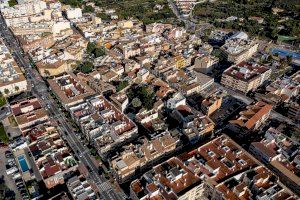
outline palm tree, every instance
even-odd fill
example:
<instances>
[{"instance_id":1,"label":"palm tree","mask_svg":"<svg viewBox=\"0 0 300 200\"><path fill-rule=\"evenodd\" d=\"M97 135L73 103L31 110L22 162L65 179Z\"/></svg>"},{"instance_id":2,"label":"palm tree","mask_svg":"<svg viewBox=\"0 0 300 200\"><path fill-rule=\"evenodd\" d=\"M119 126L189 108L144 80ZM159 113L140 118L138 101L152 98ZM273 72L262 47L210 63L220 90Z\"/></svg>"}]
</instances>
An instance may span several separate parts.
<instances>
[{"instance_id":1,"label":"palm tree","mask_svg":"<svg viewBox=\"0 0 300 200\"><path fill-rule=\"evenodd\" d=\"M15 86L15 91L19 91L20 88L17 86Z\"/></svg>"},{"instance_id":2,"label":"palm tree","mask_svg":"<svg viewBox=\"0 0 300 200\"><path fill-rule=\"evenodd\" d=\"M142 103L139 98L138 99L137 97L133 99L132 102L132 106L136 108L141 106L142 104Z\"/></svg>"},{"instance_id":3,"label":"palm tree","mask_svg":"<svg viewBox=\"0 0 300 200\"><path fill-rule=\"evenodd\" d=\"M68 158L64 161L66 165L71 166L75 166L76 164L76 160L73 158Z\"/></svg>"}]
</instances>

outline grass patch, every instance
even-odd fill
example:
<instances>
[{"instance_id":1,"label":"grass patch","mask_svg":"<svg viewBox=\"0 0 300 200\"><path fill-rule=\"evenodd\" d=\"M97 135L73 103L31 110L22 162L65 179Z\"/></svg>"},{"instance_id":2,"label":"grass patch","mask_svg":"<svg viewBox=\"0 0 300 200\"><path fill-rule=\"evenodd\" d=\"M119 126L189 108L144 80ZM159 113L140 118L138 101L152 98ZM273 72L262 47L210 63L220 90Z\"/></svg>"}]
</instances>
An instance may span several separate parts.
<instances>
[{"instance_id":1,"label":"grass patch","mask_svg":"<svg viewBox=\"0 0 300 200\"><path fill-rule=\"evenodd\" d=\"M4 97L2 96L0 96L0 107L6 104L6 101Z\"/></svg>"},{"instance_id":2,"label":"grass patch","mask_svg":"<svg viewBox=\"0 0 300 200\"><path fill-rule=\"evenodd\" d=\"M8 136L7 136L5 131L4 128L3 124L1 122L0 125L0 139L3 143L8 144L9 140Z\"/></svg>"}]
</instances>

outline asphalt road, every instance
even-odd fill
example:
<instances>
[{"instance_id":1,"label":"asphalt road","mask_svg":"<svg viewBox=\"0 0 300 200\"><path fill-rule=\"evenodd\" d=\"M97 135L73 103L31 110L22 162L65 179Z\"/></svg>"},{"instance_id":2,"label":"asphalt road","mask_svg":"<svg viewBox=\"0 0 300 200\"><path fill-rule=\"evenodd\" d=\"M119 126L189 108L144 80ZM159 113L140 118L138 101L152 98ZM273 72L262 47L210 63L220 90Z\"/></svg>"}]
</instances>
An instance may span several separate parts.
<instances>
[{"instance_id":1,"label":"asphalt road","mask_svg":"<svg viewBox=\"0 0 300 200\"><path fill-rule=\"evenodd\" d=\"M1 121L7 117L11 114L11 112L8 106L4 105L6 106L0 107L0 121Z\"/></svg>"},{"instance_id":2,"label":"asphalt road","mask_svg":"<svg viewBox=\"0 0 300 200\"><path fill-rule=\"evenodd\" d=\"M51 97L46 84L43 80L39 74L35 69L31 68L30 63L28 57L23 55L23 51L21 47L16 39L12 33L6 25L1 13L0 18L0 33L5 42L7 46L11 51L17 63L24 69L27 76L27 80L31 87L31 91L33 95L42 100L41 102L43 107L48 109L49 116L57 122L61 131L61 135L65 138L67 142L72 149L79 160L86 166L89 171L89 178L94 181L97 186L99 190L100 196L103 199L112 200L125 199L126 197L123 192L116 192L108 180L98 173L98 168L92 160L88 150L78 139L76 135L66 117L58 108L55 102Z\"/></svg>"}]
</instances>

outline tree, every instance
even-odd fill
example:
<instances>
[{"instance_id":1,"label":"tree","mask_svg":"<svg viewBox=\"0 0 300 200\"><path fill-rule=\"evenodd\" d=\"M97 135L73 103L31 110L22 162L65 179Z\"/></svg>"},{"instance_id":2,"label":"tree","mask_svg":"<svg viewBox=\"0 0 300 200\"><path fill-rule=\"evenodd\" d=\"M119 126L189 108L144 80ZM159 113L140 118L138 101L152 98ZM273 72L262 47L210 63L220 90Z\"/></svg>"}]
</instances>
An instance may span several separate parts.
<instances>
[{"instance_id":1,"label":"tree","mask_svg":"<svg viewBox=\"0 0 300 200\"><path fill-rule=\"evenodd\" d=\"M105 50L104 47L102 47L98 48L95 43L88 43L86 52L91 56L94 56L96 58L102 56L106 55L105 54Z\"/></svg>"},{"instance_id":2,"label":"tree","mask_svg":"<svg viewBox=\"0 0 300 200\"><path fill-rule=\"evenodd\" d=\"M15 86L15 91L19 91L19 87L17 86Z\"/></svg>"},{"instance_id":3,"label":"tree","mask_svg":"<svg viewBox=\"0 0 300 200\"><path fill-rule=\"evenodd\" d=\"M134 98L132 101L132 106L136 108L140 107L142 104L142 103L139 98Z\"/></svg>"},{"instance_id":4,"label":"tree","mask_svg":"<svg viewBox=\"0 0 300 200\"><path fill-rule=\"evenodd\" d=\"M93 13L95 10L92 6L88 5L89 6L85 6L83 10L83 13Z\"/></svg>"},{"instance_id":5,"label":"tree","mask_svg":"<svg viewBox=\"0 0 300 200\"><path fill-rule=\"evenodd\" d=\"M98 13L95 15L103 20L109 20L110 18L107 14L103 13Z\"/></svg>"},{"instance_id":6,"label":"tree","mask_svg":"<svg viewBox=\"0 0 300 200\"><path fill-rule=\"evenodd\" d=\"M7 96L10 92L7 88L4 90L4 92Z\"/></svg>"},{"instance_id":7,"label":"tree","mask_svg":"<svg viewBox=\"0 0 300 200\"><path fill-rule=\"evenodd\" d=\"M86 49L87 54L91 55L95 49L96 47L95 43L93 43L89 42L87 46L87 51Z\"/></svg>"},{"instance_id":8,"label":"tree","mask_svg":"<svg viewBox=\"0 0 300 200\"><path fill-rule=\"evenodd\" d=\"M9 6L12 7L18 4L16 0L9 0L8 3Z\"/></svg>"},{"instance_id":9,"label":"tree","mask_svg":"<svg viewBox=\"0 0 300 200\"><path fill-rule=\"evenodd\" d=\"M103 56L107 53L105 53L105 49L102 47L100 48L96 48L94 51L94 56L97 58L101 56Z\"/></svg>"},{"instance_id":10,"label":"tree","mask_svg":"<svg viewBox=\"0 0 300 200\"><path fill-rule=\"evenodd\" d=\"M120 81L116 87L116 91L119 92L120 91L129 85L128 81L121 81L121 83Z\"/></svg>"},{"instance_id":11,"label":"tree","mask_svg":"<svg viewBox=\"0 0 300 200\"><path fill-rule=\"evenodd\" d=\"M84 73L90 73L93 69L94 68L93 63L89 62L90 61L87 61L83 62L83 63L79 65L79 70Z\"/></svg>"},{"instance_id":12,"label":"tree","mask_svg":"<svg viewBox=\"0 0 300 200\"><path fill-rule=\"evenodd\" d=\"M60 2L64 4L69 5L72 7L81 7L82 5L82 1L80 0L60 0Z\"/></svg>"}]
</instances>

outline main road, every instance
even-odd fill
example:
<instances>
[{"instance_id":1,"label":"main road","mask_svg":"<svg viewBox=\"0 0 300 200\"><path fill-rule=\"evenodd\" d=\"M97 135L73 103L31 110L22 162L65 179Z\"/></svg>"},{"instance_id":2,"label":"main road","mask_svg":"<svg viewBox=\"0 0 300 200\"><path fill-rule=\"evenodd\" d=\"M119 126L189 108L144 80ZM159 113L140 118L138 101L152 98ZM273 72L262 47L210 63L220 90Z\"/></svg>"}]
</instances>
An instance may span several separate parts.
<instances>
[{"instance_id":1,"label":"main road","mask_svg":"<svg viewBox=\"0 0 300 200\"><path fill-rule=\"evenodd\" d=\"M23 51L18 41L10 30L7 26L1 12L0 17L0 34L8 48L11 50L13 56L16 61L24 70L26 74L27 79L30 84L32 94L42 100L41 102L44 108L47 108L50 117L54 120L59 124L59 128L62 136L67 142L74 152L80 162L84 164L89 171L88 178L94 182L98 187L101 199L109 200L113 199L114 200L125 199L126 197L122 191L118 192L114 189L109 180L105 179L103 175L98 173L100 171L92 159L88 149L80 142L63 112L58 109L58 106L55 102L51 97L50 93L46 84L42 78L39 74L36 69L32 68L28 57L23 55Z\"/></svg>"}]
</instances>

